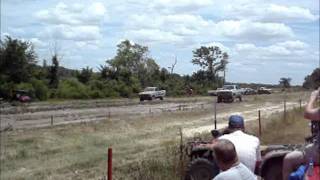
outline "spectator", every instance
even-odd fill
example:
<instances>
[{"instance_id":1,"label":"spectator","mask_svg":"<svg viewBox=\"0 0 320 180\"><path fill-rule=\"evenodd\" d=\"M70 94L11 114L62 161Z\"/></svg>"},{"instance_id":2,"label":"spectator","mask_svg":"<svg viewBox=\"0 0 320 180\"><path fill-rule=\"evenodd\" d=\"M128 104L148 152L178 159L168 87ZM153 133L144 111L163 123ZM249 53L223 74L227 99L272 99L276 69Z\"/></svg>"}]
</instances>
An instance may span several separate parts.
<instances>
[{"instance_id":1,"label":"spectator","mask_svg":"<svg viewBox=\"0 0 320 180\"><path fill-rule=\"evenodd\" d=\"M291 172L293 172L299 165L308 163L311 159L315 165L319 165L320 159L320 108L316 107L317 99L319 100L320 92L320 87L316 90L312 92L309 100L306 106L304 116L305 118L312 121L311 124L312 122L311 130L314 138L312 143L306 146L304 152L300 151L294 151L290 153L289 153L284 157L283 164L283 180L287 180Z\"/></svg>"},{"instance_id":2,"label":"spectator","mask_svg":"<svg viewBox=\"0 0 320 180\"><path fill-rule=\"evenodd\" d=\"M221 139L226 139L232 142L234 145L240 161L242 163L247 167L254 173L255 172L255 168L257 163L261 162L260 146L260 142L258 138L252 135L247 134L243 131L245 130L243 117L238 115L233 115L229 117L229 123L227 131L230 133L226 134L218 138Z\"/></svg>"},{"instance_id":3,"label":"spectator","mask_svg":"<svg viewBox=\"0 0 320 180\"><path fill-rule=\"evenodd\" d=\"M245 166L241 163L240 163L238 159L237 154L235 147L231 141L223 139L219 139L215 144L213 147L213 151L216 158L217 164L220 169L222 172L216 176L213 180L236 180L234 179L241 180L256 180L256 178L254 174Z\"/></svg>"}]
</instances>

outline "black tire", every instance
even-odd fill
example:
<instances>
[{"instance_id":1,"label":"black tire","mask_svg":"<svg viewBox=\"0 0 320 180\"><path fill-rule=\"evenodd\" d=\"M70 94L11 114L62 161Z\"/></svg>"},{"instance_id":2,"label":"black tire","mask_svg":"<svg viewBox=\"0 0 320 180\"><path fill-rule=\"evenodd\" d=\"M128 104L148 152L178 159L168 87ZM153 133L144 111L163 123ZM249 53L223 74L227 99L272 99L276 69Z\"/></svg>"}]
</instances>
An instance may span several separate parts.
<instances>
[{"instance_id":1,"label":"black tire","mask_svg":"<svg viewBox=\"0 0 320 180\"><path fill-rule=\"evenodd\" d=\"M144 100L141 96L140 98L140 102L143 102Z\"/></svg>"},{"instance_id":2,"label":"black tire","mask_svg":"<svg viewBox=\"0 0 320 180\"><path fill-rule=\"evenodd\" d=\"M186 174L185 176L185 180L211 180L219 173L219 169L215 163L208 160L204 158L197 158L190 162L187 168Z\"/></svg>"},{"instance_id":3,"label":"black tire","mask_svg":"<svg viewBox=\"0 0 320 180\"><path fill-rule=\"evenodd\" d=\"M282 173L283 159L281 158L277 158L273 160L272 160L266 164L266 166L264 168L262 175L261 175L264 180L282 180Z\"/></svg>"},{"instance_id":4,"label":"black tire","mask_svg":"<svg viewBox=\"0 0 320 180\"><path fill-rule=\"evenodd\" d=\"M242 97L240 96L238 98L240 103L241 101L242 103Z\"/></svg>"},{"instance_id":5,"label":"black tire","mask_svg":"<svg viewBox=\"0 0 320 180\"><path fill-rule=\"evenodd\" d=\"M163 97L160 97L160 100L163 100Z\"/></svg>"},{"instance_id":6,"label":"black tire","mask_svg":"<svg viewBox=\"0 0 320 180\"><path fill-rule=\"evenodd\" d=\"M217 103L221 103L222 102L222 98L218 96L217 99Z\"/></svg>"}]
</instances>

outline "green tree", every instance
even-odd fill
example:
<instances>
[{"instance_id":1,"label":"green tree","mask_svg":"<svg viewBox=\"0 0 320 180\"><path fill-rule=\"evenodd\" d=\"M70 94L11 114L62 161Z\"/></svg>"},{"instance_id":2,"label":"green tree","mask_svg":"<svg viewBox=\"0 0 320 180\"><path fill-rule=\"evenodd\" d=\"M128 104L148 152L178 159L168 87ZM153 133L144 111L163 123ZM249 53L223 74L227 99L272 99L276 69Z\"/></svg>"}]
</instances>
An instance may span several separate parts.
<instances>
[{"instance_id":1,"label":"green tree","mask_svg":"<svg viewBox=\"0 0 320 180\"><path fill-rule=\"evenodd\" d=\"M50 88L56 89L58 87L59 83L59 77L58 73L59 67L58 55L56 54L55 53L52 57L52 64L49 71L49 84Z\"/></svg>"},{"instance_id":2,"label":"green tree","mask_svg":"<svg viewBox=\"0 0 320 180\"><path fill-rule=\"evenodd\" d=\"M287 78L284 77L280 78L279 84L284 88L290 88L291 84L290 85L291 79L292 78Z\"/></svg>"},{"instance_id":3,"label":"green tree","mask_svg":"<svg viewBox=\"0 0 320 180\"><path fill-rule=\"evenodd\" d=\"M320 87L320 68L316 68L311 74L305 77L305 80L303 84L303 87L309 89L314 89Z\"/></svg>"},{"instance_id":4,"label":"green tree","mask_svg":"<svg viewBox=\"0 0 320 180\"><path fill-rule=\"evenodd\" d=\"M92 68L86 67L87 68L83 68L80 73L77 74L77 79L81 82L85 84L87 84L87 83L91 78L93 74Z\"/></svg>"},{"instance_id":5,"label":"green tree","mask_svg":"<svg viewBox=\"0 0 320 180\"><path fill-rule=\"evenodd\" d=\"M210 80L215 81L216 79L217 73L220 71L224 71L228 62L228 55L225 51L224 54L218 46L214 46L206 47L202 46L194 51L193 52L193 56L192 63L199 66L208 73L208 80Z\"/></svg>"},{"instance_id":6,"label":"green tree","mask_svg":"<svg viewBox=\"0 0 320 180\"><path fill-rule=\"evenodd\" d=\"M0 44L0 58L1 56L0 65L0 80L7 82L11 82L18 83L27 81L31 80L33 68L35 66L37 57L34 50L32 43L16 39L13 39L7 35L4 40Z\"/></svg>"}]
</instances>

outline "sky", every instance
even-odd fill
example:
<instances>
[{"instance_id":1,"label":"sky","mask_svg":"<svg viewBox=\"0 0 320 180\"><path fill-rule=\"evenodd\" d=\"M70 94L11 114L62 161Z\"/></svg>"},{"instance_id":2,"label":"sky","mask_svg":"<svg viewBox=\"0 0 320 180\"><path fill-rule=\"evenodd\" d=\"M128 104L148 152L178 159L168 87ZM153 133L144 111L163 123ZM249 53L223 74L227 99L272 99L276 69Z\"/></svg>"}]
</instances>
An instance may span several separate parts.
<instances>
[{"instance_id":1,"label":"sky","mask_svg":"<svg viewBox=\"0 0 320 180\"><path fill-rule=\"evenodd\" d=\"M116 56L117 44L126 39L148 47L150 56L162 67L168 68L173 64L176 56L178 62L173 72L184 75L194 73L201 68L192 64L192 51L202 46L218 46L229 55L229 63L227 67L226 77L227 81L232 82L264 83L277 84L281 77L292 77L292 84L302 84L305 76L319 66L319 0L184 0L67 0L1 0L1 38L6 35L32 42L38 55L39 65L45 59L49 62L55 48L61 57L61 65L68 68L79 69L89 66L95 70L108 59Z\"/></svg>"}]
</instances>

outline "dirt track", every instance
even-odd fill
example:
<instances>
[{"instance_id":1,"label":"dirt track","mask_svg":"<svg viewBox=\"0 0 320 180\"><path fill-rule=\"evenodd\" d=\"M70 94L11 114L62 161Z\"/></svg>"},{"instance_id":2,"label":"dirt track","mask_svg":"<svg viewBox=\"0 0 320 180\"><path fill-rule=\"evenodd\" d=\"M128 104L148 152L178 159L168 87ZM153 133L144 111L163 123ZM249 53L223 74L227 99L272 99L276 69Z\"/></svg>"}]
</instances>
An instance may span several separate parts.
<instances>
[{"instance_id":1,"label":"dirt track","mask_svg":"<svg viewBox=\"0 0 320 180\"><path fill-rule=\"evenodd\" d=\"M156 101L141 103L139 103L137 99L129 100L117 100L111 101L106 100L70 101L55 103L49 103L45 102L26 104L15 106L5 105L1 114L1 129L11 126L15 129L40 127L44 127L53 125L57 125L95 121L99 121L109 119L123 119L144 116L160 116L165 113L184 111L188 112L197 111L209 111L207 119L212 118L214 106L216 100L215 97L194 97L190 98L170 98L163 101ZM257 96L248 96L244 98L244 102L227 103L221 103L217 104L217 108L218 118L220 119L231 113L241 113L248 117L245 119L255 119L257 111L260 109L264 109L268 110L267 113L278 111L283 109L283 105L279 104L278 95L263 95L258 97L261 102L257 102ZM287 100L288 108L299 105L296 97L294 100Z\"/></svg>"}]
</instances>

